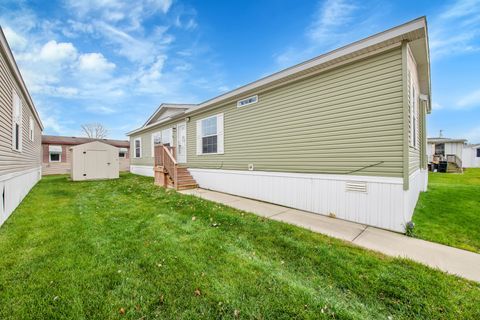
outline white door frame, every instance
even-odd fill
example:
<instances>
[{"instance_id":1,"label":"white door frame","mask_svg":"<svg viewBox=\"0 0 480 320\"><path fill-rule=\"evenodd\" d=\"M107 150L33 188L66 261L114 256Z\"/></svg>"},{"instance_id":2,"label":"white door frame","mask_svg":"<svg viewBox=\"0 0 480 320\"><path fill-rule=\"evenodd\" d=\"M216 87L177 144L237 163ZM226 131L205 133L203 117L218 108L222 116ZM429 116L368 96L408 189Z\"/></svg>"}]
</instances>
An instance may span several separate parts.
<instances>
[{"instance_id":1,"label":"white door frame","mask_svg":"<svg viewBox=\"0 0 480 320\"><path fill-rule=\"evenodd\" d=\"M187 124L184 120L183 122L177 123L176 128L177 126L176 134L177 132L176 139L177 155L177 159L178 163L187 163ZM179 146L180 136L179 125L184 125L185 129L185 152L184 159L180 159L179 154L179 150L180 150Z\"/></svg>"}]
</instances>

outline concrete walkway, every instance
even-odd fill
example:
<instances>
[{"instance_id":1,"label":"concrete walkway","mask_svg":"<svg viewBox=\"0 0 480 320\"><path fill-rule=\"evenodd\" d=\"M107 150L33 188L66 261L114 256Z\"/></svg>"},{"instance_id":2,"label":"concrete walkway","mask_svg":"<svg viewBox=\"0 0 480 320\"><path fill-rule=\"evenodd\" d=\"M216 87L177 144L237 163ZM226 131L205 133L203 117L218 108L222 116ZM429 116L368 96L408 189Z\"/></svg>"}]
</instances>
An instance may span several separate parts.
<instances>
[{"instance_id":1,"label":"concrete walkway","mask_svg":"<svg viewBox=\"0 0 480 320\"><path fill-rule=\"evenodd\" d=\"M336 238L348 241L362 247L380 252L390 256L407 258L434 268L472 280L480 282L480 254L467 251L435 243L409 237L396 233L356 223L298 210L259 201L203 189L182 190L181 193L197 196L201 198L224 204L234 208L250 212L274 220L280 221L298 226Z\"/></svg>"}]
</instances>

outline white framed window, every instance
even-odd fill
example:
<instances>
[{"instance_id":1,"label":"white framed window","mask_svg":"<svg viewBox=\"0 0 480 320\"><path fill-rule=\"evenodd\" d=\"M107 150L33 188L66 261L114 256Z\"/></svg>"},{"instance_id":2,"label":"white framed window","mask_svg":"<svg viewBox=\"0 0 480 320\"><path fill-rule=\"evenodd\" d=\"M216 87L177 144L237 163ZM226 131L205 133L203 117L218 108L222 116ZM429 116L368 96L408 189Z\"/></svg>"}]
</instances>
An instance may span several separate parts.
<instances>
[{"instance_id":1,"label":"white framed window","mask_svg":"<svg viewBox=\"0 0 480 320\"><path fill-rule=\"evenodd\" d=\"M162 131L162 144L170 146L173 146L173 132L172 128L168 128L163 130Z\"/></svg>"},{"instance_id":2,"label":"white framed window","mask_svg":"<svg viewBox=\"0 0 480 320\"><path fill-rule=\"evenodd\" d=\"M128 149L126 148L119 148L119 158L125 158L127 157Z\"/></svg>"},{"instance_id":3,"label":"white framed window","mask_svg":"<svg viewBox=\"0 0 480 320\"><path fill-rule=\"evenodd\" d=\"M237 101L237 107L241 107L256 103L258 102L258 95L254 95L256 96L253 96Z\"/></svg>"},{"instance_id":4,"label":"white framed window","mask_svg":"<svg viewBox=\"0 0 480 320\"><path fill-rule=\"evenodd\" d=\"M29 137L30 141L34 142L34 133L35 135L34 128L34 121L32 117L29 117Z\"/></svg>"},{"instance_id":5,"label":"white framed window","mask_svg":"<svg viewBox=\"0 0 480 320\"><path fill-rule=\"evenodd\" d=\"M154 149L155 145L160 144L171 146L173 146L173 132L172 128L168 128L161 131L155 132L151 134L151 156L154 157Z\"/></svg>"},{"instance_id":6,"label":"white framed window","mask_svg":"<svg viewBox=\"0 0 480 320\"><path fill-rule=\"evenodd\" d=\"M162 142L162 132L154 132L156 133L152 133L151 138L151 156L154 157L154 149L155 145L163 143Z\"/></svg>"},{"instance_id":7,"label":"white framed window","mask_svg":"<svg viewBox=\"0 0 480 320\"><path fill-rule=\"evenodd\" d=\"M58 145L50 145L49 148L49 162L61 162L62 154L62 146Z\"/></svg>"},{"instance_id":8,"label":"white framed window","mask_svg":"<svg viewBox=\"0 0 480 320\"><path fill-rule=\"evenodd\" d=\"M203 119L197 120L196 124L197 128L197 155L208 154L224 154L224 118L223 113L209 117Z\"/></svg>"},{"instance_id":9,"label":"white framed window","mask_svg":"<svg viewBox=\"0 0 480 320\"><path fill-rule=\"evenodd\" d=\"M136 158L140 158L142 157L142 153L141 138L139 137L140 138L135 138L134 140L133 157Z\"/></svg>"},{"instance_id":10,"label":"white framed window","mask_svg":"<svg viewBox=\"0 0 480 320\"><path fill-rule=\"evenodd\" d=\"M20 99L18 95L14 89L13 93L12 124L12 149L21 152L22 150L22 104Z\"/></svg>"}]
</instances>

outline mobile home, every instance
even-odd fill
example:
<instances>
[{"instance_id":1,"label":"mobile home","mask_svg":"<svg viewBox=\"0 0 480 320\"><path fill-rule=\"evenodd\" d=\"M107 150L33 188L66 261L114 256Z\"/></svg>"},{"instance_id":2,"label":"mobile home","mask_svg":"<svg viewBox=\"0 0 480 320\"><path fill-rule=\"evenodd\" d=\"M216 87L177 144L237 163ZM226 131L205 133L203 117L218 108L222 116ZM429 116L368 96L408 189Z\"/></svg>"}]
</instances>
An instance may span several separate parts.
<instances>
[{"instance_id":1,"label":"mobile home","mask_svg":"<svg viewBox=\"0 0 480 320\"><path fill-rule=\"evenodd\" d=\"M426 18L423 17L340 48L281 71L199 104L162 104L142 127L128 133L131 145L131 169L133 173L154 176L156 145L164 146L168 157L173 155L175 167L188 172L200 187L256 199L388 229L402 232L412 215L420 192L426 190L427 182L426 129L426 114L430 112L430 67ZM167 152L172 147L176 148L174 152Z\"/></svg>"},{"instance_id":2,"label":"mobile home","mask_svg":"<svg viewBox=\"0 0 480 320\"><path fill-rule=\"evenodd\" d=\"M0 140L0 188L0 225L4 223L30 190L41 178L41 135L43 126L34 104L21 75L3 32L0 27L0 130L2 138Z\"/></svg>"}]
</instances>

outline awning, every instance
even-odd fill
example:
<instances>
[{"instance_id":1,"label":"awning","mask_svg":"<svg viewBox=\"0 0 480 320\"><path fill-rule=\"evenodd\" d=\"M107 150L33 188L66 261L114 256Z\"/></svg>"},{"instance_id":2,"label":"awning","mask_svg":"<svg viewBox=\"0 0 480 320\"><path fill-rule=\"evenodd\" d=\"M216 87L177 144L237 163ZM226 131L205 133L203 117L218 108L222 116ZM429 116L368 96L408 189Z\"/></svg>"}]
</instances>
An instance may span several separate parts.
<instances>
[{"instance_id":1,"label":"awning","mask_svg":"<svg viewBox=\"0 0 480 320\"><path fill-rule=\"evenodd\" d=\"M126 148L119 148L119 152L128 152L128 149Z\"/></svg>"},{"instance_id":2,"label":"awning","mask_svg":"<svg viewBox=\"0 0 480 320\"><path fill-rule=\"evenodd\" d=\"M49 148L49 152L52 153L62 153L62 146L52 145L50 145Z\"/></svg>"}]
</instances>

